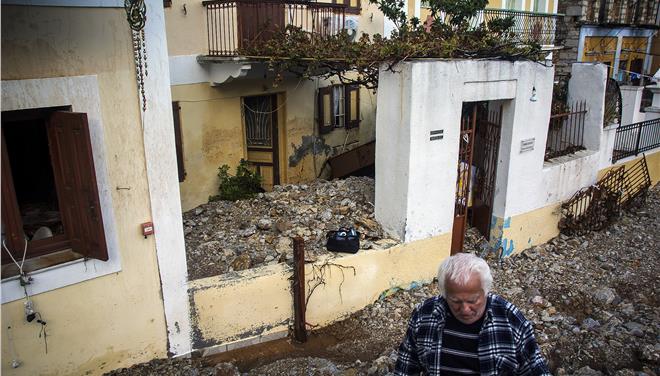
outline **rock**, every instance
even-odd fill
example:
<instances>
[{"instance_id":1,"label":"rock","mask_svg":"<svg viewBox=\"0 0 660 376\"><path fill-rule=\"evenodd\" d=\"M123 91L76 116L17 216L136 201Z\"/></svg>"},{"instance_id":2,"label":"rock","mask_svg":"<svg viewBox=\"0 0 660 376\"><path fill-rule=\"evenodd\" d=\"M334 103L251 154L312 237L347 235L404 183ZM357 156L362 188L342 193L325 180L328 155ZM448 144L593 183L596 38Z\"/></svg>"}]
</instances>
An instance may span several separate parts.
<instances>
[{"instance_id":1,"label":"rock","mask_svg":"<svg viewBox=\"0 0 660 376\"><path fill-rule=\"evenodd\" d=\"M251 259L249 254L247 253L243 253L237 257L232 261L230 265L233 270L235 271L239 271L249 269L251 265Z\"/></svg>"},{"instance_id":2,"label":"rock","mask_svg":"<svg viewBox=\"0 0 660 376\"><path fill-rule=\"evenodd\" d=\"M367 374L368 376L375 375L383 375L390 371L394 367L394 363L393 363L391 358L387 356L381 356L372 362L372 366L368 369Z\"/></svg>"},{"instance_id":3,"label":"rock","mask_svg":"<svg viewBox=\"0 0 660 376\"><path fill-rule=\"evenodd\" d=\"M576 371L573 376L603 376L603 373L599 371L591 369L589 366L584 366Z\"/></svg>"},{"instance_id":4,"label":"rock","mask_svg":"<svg viewBox=\"0 0 660 376\"><path fill-rule=\"evenodd\" d=\"M276 229L281 233L283 233L289 230L293 227L291 223L291 222L284 220L280 220L275 223L275 225Z\"/></svg>"},{"instance_id":5,"label":"rock","mask_svg":"<svg viewBox=\"0 0 660 376\"><path fill-rule=\"evenodd\" d=\"M219 363L215 365L215 376L240 376L240 372L239 370L234 364L230 363Z\"/></svg>"},{"instance_id":6,"label":"rock","mask_svg":"<svg viewBox=\"0 0 660 376\"><path fill-rule=\"evenodd\" d=\"M256 226L249 226L240 232L241 236L246 237L247 237L251 236L255 234L257 230Z\"/></svg>"},{"instance_id":7,"label":"rock","mask_svg":"<svg viewBox=\"0 0 660 376\"><path fill-rule=\"evenodd\" d=\"M196 216L198 216L205 212L205 209L202 207L198 207L194 209L194 212Z\"/></svg>"},{"instance_id":8,"label":"rock","mask_svg":"<svg viewBox=\"0 0 660 376\"><path fill-rule=\"evenodd\" d=\"M608 305L612 303L617 297L617 296L614 290L608 287L604 287L606 288L601 288L595 291L592 295L595 301L603 305Z\"/></svg>"},{"instance_id":9,"label":"rock","mask_svg":"<svg viewBox=\"0 0 660 376\"><path fill-rule=\"evenodd\" d=\"M197 252L204 253L215 253L221 250L221 244L219 241L213 240L200 244L197 249Z\"/></svg>"},{"instance_id":10,"label":"rock","mask_svg":"<svg viewBox=\"0 0 660 376\"><path fill-rule=\"evenodd\" d=\"M581 328L589 331L598 329L601 325L600 322L591 318L586 318L582 323Z\"/></svg>"},{"instance_id":11,"label":"rock","mask_svg":"<svg viewBox=\"0 0 660 376\"><path fill-rule=\"evenodd\" d=\"M271 229L272 225L272 221L271 220L266 218L261 218L257 223L257 228L261 230L267 230Z\"/></svg>"},{"instance_id":12,"label":"rock","mask_svg":"<svg viewBox=\"0 0 660 376\"><path fill-rule=\"evenodd\" d=\"M277 241L275 248L275 249L279 254L283 254L292 253L293 251L293 242L291 238L287 237L280 237Z\"/></svg>"}]
</instances>

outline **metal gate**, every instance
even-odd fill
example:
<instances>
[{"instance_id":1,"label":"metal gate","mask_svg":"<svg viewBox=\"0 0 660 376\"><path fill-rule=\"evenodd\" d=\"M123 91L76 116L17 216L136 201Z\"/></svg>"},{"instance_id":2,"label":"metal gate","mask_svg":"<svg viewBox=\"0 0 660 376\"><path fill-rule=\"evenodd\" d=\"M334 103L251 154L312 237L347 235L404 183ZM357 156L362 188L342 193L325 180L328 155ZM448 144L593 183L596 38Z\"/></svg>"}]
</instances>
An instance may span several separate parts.
<instances>
[{"instance_id":1,"label":"metal gate","mask_svg":"<svg viewBox=\"0 0 660 376\"><path fill-rule=\"evenodd\" d=\"M490 239L490 226L493 208L497 165L501 128L501 121L502 115L501 106L495 109L490 111L483 106L478 106L477 121L475 133L475 141L473 163L475 167L475 175L473 192L472 197L472 209L471 222L472 226L476 227L486 239Z\"/></svg>"},{"instance_id":2,"label":"metal gate","mask_svg":"<svg viewBox=\"0 0 660 376\"><path fill-rule=\"evenodd\" d=\"M474 141L474 132L476 127L477 111L477 103L463 103L459 143L459 154L457 170L456 191L456 195L454 213L454 219L452 232L451 255L460 252L463 248L464 237L466 230L470 191L471 171Z\"/></svg>"},{"instance_id":3,"label":"metal gate","mask_svg":"<svg viewBox=\"0 0 660 376\"><path fill-rule=\"evenodd\" d=\"M488 102L472 102L463 104L457 172L456 189L456 194L452 235L451 254L462 252L468 221L479 230L485 237L489 238L495 187L497 162L501 128L501 106L494 110L488 111Z\"/></svg>"}]
</instances>

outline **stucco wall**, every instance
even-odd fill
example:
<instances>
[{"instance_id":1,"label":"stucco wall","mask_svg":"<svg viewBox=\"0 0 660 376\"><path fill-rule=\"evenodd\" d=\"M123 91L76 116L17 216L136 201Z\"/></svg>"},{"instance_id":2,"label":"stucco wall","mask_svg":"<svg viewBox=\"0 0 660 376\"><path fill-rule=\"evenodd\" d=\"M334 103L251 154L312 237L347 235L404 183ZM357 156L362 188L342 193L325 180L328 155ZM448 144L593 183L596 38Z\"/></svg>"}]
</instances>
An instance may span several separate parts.
<instances>
[{"instance_id":1,"label":"stucco wall","mask_svg":"<svg viewBox=\"0 0 660 376\"><path fill-rule=\"evenodd\" d=\"M130 34L123 9L67 8L2 6L2 80L9 80L70 76L95 75L98 83L101 118L105 140L105 158L113 212L116 230L122 269L115 273L33 296L34 305L48 324L48 351L46 355L43 339L38 337L40 325L26 322L21 299L2 305L2 373L9 375L99 374L112 369L165 356L167 352L167 335L154 238L145 239L140 233L139 224L149 219L151 212L145 165L145 157ZM8 366L14 355L22 362L21 368L13 369ZM116 187L130 187L130 190L117 190ZM90 262L86 267L93 268L94 262Z\"/></svg>"},{"instance_id":2,"label":"stucco wall","mask_svg":"<svg viewBox=\"0 0 660 376\"><path fill-rule=\"evenodd\" d=\"M238 79L213 87L208 82L177 85L172 86L172 100L179 101L184 154L184 163L187 175L181 186L182 210L188 210L206 202L209 196L218 193L218 167L224 164L230 165L233 169L240 159L246 157L245 134L242 116L241 97L274 93L278 94L280 146L281 183L295 183L309 181L328 172L323 166L328 157L373 140L375 136L375 94L365 89L360 90L360 126L356 129L337 129L320 137L316 121L316 88L338 82L289 78L275 88L270 80L252 78L249 72L248 77Z\"/></svg>"},{"instance_id":3,"label":"stucco wall","mask_svg":"<svg viewBox=\"0 0 660 376\"><path fill-rule=\"evenodd\" d=\"M463 102L480 101L499 101L503 106L502 135L500 145L495 196L495 215L501 217L517 210L508 203L513 199L527 196L527 180L538 174L538 170L542 165L549 113L552 84L552 69L528 62L450 60L446 61L417 61L400 64L396 73L381 71L377 118L376 215L385 228L406 241L421 239L452 230L454 199L456 182L461 111ZM535 149L520 154L520 141L535 137ZM443 139L431 141L430 137L433 130L443 130ZM530 102L533 87L536 91L538 101ZM519 171L525 171L525 177L518 176ZM526 171L531 165L535 171Z\"/></svg>"},{"instance_id":4,"label":"stucco wall","mask_svg":"<svg viewBox=\"0 0 660 376\"><path fill-rule=\"evenodd\" d=\"M429 282L435 277L439 263L449 255L451 235L447 233L429 239L396 246L383 250L361 251L354 255L319 261L306 265L305 276L307 282L305 286L307 293L323 269L324 284L315 289L309 300L306 313L306 320L309 324L325 326L363 308L377 299L382 292L394 287L407 287L414 281ZM290 278L292 273L290 266L278 264L225 275L192 281L189 291L195 325L194 336L194 348L202 348L262 337L286 330L293 319L293 307Z\"/></svg>"}]
</instances>

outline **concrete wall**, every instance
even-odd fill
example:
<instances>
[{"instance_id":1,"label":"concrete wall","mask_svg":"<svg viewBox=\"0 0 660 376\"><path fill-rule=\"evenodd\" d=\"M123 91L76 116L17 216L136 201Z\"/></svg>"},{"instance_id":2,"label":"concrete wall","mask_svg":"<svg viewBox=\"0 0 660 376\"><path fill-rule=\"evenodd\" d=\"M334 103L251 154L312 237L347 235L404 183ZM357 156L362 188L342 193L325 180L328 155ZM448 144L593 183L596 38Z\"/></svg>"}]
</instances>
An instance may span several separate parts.
<instances>
[{"instance_id":1,"label":"concrete wall","mask_svg":"<svg viewBox=\"0 0 660 376\"><path fill-rule=\"evenodd\" d=\"M458 156L459 131L462 103L473 101L486 101L495 106L502 105L502 126L498 158L493 215L491 219L490 244L495 249L502 248L507 255L546 241L558 234L559 204L570 197L578 190L595 182L599 170L610 165L615 127L602 128L606 70L602 64L574 64L569 89L569 101L586 100L588 111L584 126L586 150L544 162L544 158L550 112L553 71L531 62L471 61L419 61L400 64L396 73L382 71L380 79L379 111L377 115L376 217L386 230L406 241L421 239L452 231ZM444 138L433 142L430 138L432 130L443 130ZM522 140L533 141L533 150L522 151ZM536 91L536 101L530 101L533 87Z\"/></svg>"},{"instance_id":2,"label":"concrete wall","mask_svg":"<svg viewBox=\"0 0 660 376\"><path fill-rule=\"evenodd\" d=\"M510 203L510 197L526 196L527 180L532 178L542 164L549 113L552 84L552 70L534 63L519 62L451 60L443 61L406 62L397 67L397 73L382 71L380 77L377 120L376 217L389 232L407 241L420 239L452 231L459 138L459 127L463 102L475 101L503 101L503 122L498 165L494 215L501 217L513 215L523 208ZM521 139L535 138L535 150L521 154L519 150ZM443 130L443 140L430 141L432 130ZM530 102L533 87L536 91L538 102ZM521 171L525 172L532 165L535 171L518 176Z\"/></svg>"},{"instance_id":3,"label":"concrete wall","mask_svg":"<svg viewBox=\"0 0 660 376\"><path fill-rule=\"evenodd\" d=\"M183 255L183 241L179 215L165 221L157 205L164 205L180 212L177 199L173 202L168 178L174 156L172 135L165 139L152 128L171 123L169 95L163 100L160 85L168 86L167 60L163 49L159 49L164 27L161 8L150 6L146 31L150 77L147 81L148 111L141 115L137 91L131 37L124 8L2 6L2 110L8 110L57 105L72 105L74 111L88 112L93 142L93 148L110 257L108 262L89 260L66 264L35 273L35 281L28 288L35 306L47 323L48 354L45 350L44 339L39 337L40 324L26 322L22 300L13 295L19 281L12 279L2 281L2 375L24 375L97 374L172 353L185 353L190 345L187 318L187 299L177 303L171 284L177 285L181 275L185 281L185 259L182 265L176 257ZM141 234L139 224L151 219L156 222L156 236L145 239ZM11 369L10 362L15 357L23 363L19 368ZM150 145L158 145L158 155L148 151ZM158 262L165 255L171 264ZM104 274L108 265L118 265ZM154 166L153 160L162 161Z\"/></svg>"},{"instance_id":4,"label":"concrete wall","mask_svg":"<svg viewBox=\"0 0 660 376\"><path fill-rule=\"evenodd\" d=\"M192 281L189 291L194 323L194 346L198 349L205 348L207 352L223 351L284 335L293 319L293 310L290 278L292 274L290 265L277 264L225 275ZM450 235L445 234L424 240L395 246L388 249L361 251L354 255L320 260L305 266L306 294L319 278L322 272L325 284L316 288L309 299L306 314L308 324L325 326L363 308L374 301L384 292L392 288L407 287L413 282L429 282L435 277L439 263L449 255Z\"/></svg>"}]
</instances>

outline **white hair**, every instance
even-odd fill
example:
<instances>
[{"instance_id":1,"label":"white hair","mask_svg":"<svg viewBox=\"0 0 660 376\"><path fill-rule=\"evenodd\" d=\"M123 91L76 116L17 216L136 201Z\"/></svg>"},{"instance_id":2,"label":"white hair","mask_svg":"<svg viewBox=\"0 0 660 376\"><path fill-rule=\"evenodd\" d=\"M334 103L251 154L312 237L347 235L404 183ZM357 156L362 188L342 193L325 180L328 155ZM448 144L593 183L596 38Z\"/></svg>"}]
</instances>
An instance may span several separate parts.
<instances>
[{"instance_id":1,"label":"white hair","mask_svg":"<svg viewBox=\"0 0 660 376\"><path fill-rule=\"evenodd\" d=\"M446 290L445 285L448 280L462 286L466 285L474 273L478 274L480 278L483 291L487 295L492 287L493 279L490 269L485 260L473 254L467 253L459 253L445 259L440 265L438 271L438 286L441 296L446 297Z\"/></svg>"}]
</instances>

